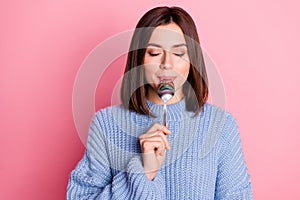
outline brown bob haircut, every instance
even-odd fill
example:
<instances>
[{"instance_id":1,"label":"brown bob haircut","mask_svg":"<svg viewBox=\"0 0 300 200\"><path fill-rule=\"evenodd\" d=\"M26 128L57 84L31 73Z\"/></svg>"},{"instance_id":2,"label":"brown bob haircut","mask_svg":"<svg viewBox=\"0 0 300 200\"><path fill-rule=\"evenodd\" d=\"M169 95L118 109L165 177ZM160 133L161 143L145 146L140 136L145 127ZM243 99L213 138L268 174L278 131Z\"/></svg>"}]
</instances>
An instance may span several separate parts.
<instances>
[{"instance_id":1,"label":"brown bob haircut","mask_svg":"<svg viewBox=\"0 0 300 200\"><path fill-rule=\"evenodd\" d=\"M146 82L144 74L143 65L146 48L154 28L161 25L166 25L173 22L177 24L182 30L187 43L187 47L190 63L190 68L188 77L186 82L183 86L183 91L186 103L186 110L189 111L194 112L196 116L207 100L208 96L208 80L205 65L197 31L194 21L186 11L178 7L157 7L150 10L142 16L137 25L134 32L127 57L127 61L121 88L121 100L124 107L132 111L134 111L140 114L154 116L149 109L146 100L149 86Z\"/></svg>"}]
</instances>

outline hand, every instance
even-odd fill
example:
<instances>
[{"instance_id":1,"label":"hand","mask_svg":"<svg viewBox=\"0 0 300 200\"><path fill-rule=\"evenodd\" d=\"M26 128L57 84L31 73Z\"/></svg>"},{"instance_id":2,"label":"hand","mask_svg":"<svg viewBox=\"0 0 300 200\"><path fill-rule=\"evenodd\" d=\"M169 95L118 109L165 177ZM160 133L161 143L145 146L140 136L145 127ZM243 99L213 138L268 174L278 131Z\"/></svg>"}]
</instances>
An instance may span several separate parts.
<instances>
[{"instance_id":1,"label":"hand","mask_svg":"<svg viewBox=\"0 0 300 200\"><path fill-rule=\"evenodd\" d=\"M166 149L170 149L170 145L168 140L166 136L170 134L171 134L171 132L167 127L160 124L154 123L146 133L142 134L139 138L142 151L142 155L144 170L146 174L146 175L151 181L156 175L158 170L159 170L165 159L165 155Z\"/></svg>"}]
</instances>

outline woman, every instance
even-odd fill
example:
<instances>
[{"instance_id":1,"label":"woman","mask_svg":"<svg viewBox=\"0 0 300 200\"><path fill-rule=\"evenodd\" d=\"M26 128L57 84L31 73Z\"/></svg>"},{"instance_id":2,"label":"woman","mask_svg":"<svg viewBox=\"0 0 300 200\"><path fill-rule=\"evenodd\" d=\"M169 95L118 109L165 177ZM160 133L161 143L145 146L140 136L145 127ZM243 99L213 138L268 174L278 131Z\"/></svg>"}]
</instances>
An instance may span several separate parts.
<instances>
[{"instance_id":1,"label":"woman","mask_svg":"<svg viewBox=\"0 0 300 200\"><path fill-rule=\"evenodd\" d=\"M232 199L253 199L250 179L243 155L238 128L235 118L230 114L223 110L206 102L208 95L207 76L196 27L190 15L182 9L177 7L157 7L147 12L139 21L132 39L121 89L122 105L114 106L103 109L96 113L90 125L88 142L86 152L76 168L71 174L68 186L67 199ZM173 82L175 89L174 96L168 101L167 126L162 125L163 102L158 95L159 84L166 81Z\"/></svg>"}]
</instances>

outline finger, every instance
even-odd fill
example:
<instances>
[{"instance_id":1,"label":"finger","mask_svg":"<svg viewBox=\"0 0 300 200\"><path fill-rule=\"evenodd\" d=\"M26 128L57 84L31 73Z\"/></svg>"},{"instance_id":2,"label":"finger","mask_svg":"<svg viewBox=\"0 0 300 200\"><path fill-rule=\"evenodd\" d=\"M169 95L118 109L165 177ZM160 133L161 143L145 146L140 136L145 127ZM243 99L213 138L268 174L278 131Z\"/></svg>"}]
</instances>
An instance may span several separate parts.
<instances>
[{"instance_id":1,"label":"finger","mask_svg":"<svg viewBox=\"0 0 300 200\"><path fill-rule=\"evenodd\" d=\"M167 129L163 128L161 129L157 129L149 131L151 130L149 130L145 133L139 136L139 138L144 138L153 136L158 134L158 132L163 132L161 133L167 134L172 133Z\"/></svg>"},{"instance_id":2,"label":"finger","mask_svg":"<svg viewBox=\"0 0 300 200\"><path fill-rule=\"evenodd\" d=\"M170 133L171 135L171 131L165 126L161 124L155 123L153 126L153 128L157 129L155 130L160 130L164 132L164 133L169 135Z\"/></svg>"},{"instance_id":3,"label":"finger","mask_svg":"<svg viewBox=\"0 0 300 200\"><path fill-rule=\"evenodd\" d=\"M153 125L149 130L153 131L154 130L160 130L164 132L166 134L171 134L171 132L167 127L163 125L158 123L154 123Z\"/></svg>"},{"instance_id":4,"label":"finger","mask_svg":"<svg viewBox=\"0 0 300 200\"><path fill-rule=\"evenodd\" d=\"M156 150L160 151L164 149L162 141L151 141L147 140L143 142L142 141L141 147L142 145L142 152L146 154L150 153L154 153L155 151L153 150L158 149Z\"/></svg>"},{"instance_id":5,"label":"finger","mask_svg":"<svg viewBox=\"0 0 300 200\"><path fill-rule=\"evenodd\" d=\"M161 131L159 134L163 140L166 148L169 149L170 149L170 144L166 136L167 135L164 135Z\"/></svg>"},{"instance_id":6,"label":"finger","mask_svg":"<svg viewBox=\"0 0 300 200\"><path fill-rule=\"evenodd\" d=\"M165 156L166 152L166 150L164 149L160 151L157 151L158 154L159 152L159 156Z\"/></svg>"},{"instance_id":7,"label":"finger","mask_svg":"<svg viewBox=\"0 0 300 200\"><path fill-rule=\"evenodd\" d=\"M154 136L158 134L158 132L156 129L155 131L151 131L151 132L148 131L147 133L140 135L139 139L140 137L140 139L147 138Z\"/></svg>"},{"instance_id":8,"label":"finger","mask_svg":"<svg viewBox=\"0 0 300 200\"><path fill-rule=\"evenodd\" d=\"M143 146L145 142L153 142L153 144L159 142L157 143L162 143L163 147L163 148L167 145L165 144L164 143L164 142L161 137L161 135L160 137L159 135L154 137L143 139L141 139L140 142L141 146Z\"/></svg>"},{"instance_id":9,"label":"finger","mask_svg":"<svg viewBox=\"0 0 300 200\"><path fill-rule=\"evenodd\" d=\"M146 139L153 139L153 141L156 140L162 139L163 142L165 147L168 149L170 149L170 144L167 138L163 133L164 132L159 131L155 131L157 132L154 132L150 134L146 135L139 139L143 141ZM146 137L147 136L149 137Z\"/></svg>"},{"instance_id":10,"label":"finger","mask_svg":"<svg viewBox=\"0 0 300 200\"><path fill-rule=\"evenodd\" d=\"M163 126L161 130L165 133L163 134L170 135L171 133L171 131L165 126Z\"/></svg>"}]
</instances>

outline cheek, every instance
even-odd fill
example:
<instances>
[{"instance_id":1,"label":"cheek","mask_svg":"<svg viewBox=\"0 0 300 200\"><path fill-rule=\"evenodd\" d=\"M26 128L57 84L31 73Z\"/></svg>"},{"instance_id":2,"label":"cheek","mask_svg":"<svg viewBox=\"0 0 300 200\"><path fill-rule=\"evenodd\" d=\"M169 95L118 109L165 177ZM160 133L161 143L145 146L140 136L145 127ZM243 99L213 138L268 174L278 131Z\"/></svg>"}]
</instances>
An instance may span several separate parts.
<instances>
[{"instance_id":1,"label":"cheek","mask_svg":"<svg viewBox=\"0 0 300 200\"><path fill-rule=\"evenodd\" d=\"M180 63L182 64L178 66L177 70L178 74L180 74L183 79L187 79L189 72L190 67L190 63L186 62L182 63Z\"/></svg>"},{"instance_id":2,"label":"cheek","mask_svg":"<svg viewBox=\"0 0 300 200\"><path fill-rule=\"evenodd\" d=\"M160 68L156 65L146 64L145 66L144 64L144 68L146 83L150 83L152 86L152 83L158 81L154 79L157 77L155 75L157 71Z\"/></svg>"},{"instance_id":3,"label":"cheek","mask_svg":"<svg viewBox=\"0 0 300 200\"><path fill-rule=\"evenodd\" d=\"M180 76L174 81L176 82L174 82L177 88L181 88L186 81L189 73L190 65L189 63L185 62L186 63L177 66L176 73Z\"/></svg>"}]
</instances>

